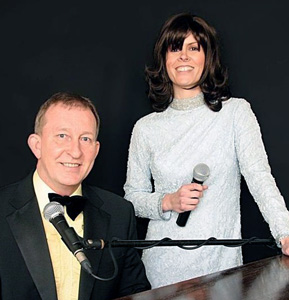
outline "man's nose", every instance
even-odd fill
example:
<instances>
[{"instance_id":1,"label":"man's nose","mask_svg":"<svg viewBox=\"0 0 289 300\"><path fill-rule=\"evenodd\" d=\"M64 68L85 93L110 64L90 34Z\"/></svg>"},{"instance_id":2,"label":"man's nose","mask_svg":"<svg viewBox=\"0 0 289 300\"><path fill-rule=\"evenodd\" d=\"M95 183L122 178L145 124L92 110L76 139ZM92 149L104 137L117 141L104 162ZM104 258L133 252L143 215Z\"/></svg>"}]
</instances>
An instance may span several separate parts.
<instances>
[{"instance_id":1,"label":"man's nose","mask_svg":"<svg viewBox=\"0 0 289 300\"><path fill-rule=\"evenodd\" d=\"M74 158L78 158L82 155L82 151L80 141L78 140L72 140L70 144L67 152Z\"/></svg>"}]
</instances>

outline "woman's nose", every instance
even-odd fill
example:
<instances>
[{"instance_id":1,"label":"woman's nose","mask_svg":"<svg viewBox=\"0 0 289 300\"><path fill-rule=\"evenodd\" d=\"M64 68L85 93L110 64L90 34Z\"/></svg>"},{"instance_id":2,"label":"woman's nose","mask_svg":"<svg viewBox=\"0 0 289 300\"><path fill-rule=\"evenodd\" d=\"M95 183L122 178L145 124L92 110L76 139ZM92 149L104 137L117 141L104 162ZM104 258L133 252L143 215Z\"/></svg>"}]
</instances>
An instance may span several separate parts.
<instances>
[{"instance_id":1,"label":"woman's nose","mask_svg":"<svg viewBox=\"0 0 289 300\"><path fill-rule=\"evenodd\" d=\"M185 61L189 60L189 56L187 55L187 51L184 49L182 49L180 53L180 59L184 61Z\"/></svg>"}]
</instances>

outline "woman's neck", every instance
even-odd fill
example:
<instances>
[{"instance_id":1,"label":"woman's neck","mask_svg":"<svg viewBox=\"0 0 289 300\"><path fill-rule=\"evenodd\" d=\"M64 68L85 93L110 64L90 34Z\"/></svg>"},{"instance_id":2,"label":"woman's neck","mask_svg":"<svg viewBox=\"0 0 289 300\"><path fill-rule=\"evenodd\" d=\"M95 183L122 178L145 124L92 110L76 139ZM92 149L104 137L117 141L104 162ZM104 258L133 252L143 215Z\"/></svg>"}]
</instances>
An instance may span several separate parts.
<instances>
[{"instance_id":1,"label":"woman's neck","mask_svg":"<svg viewBox=\"0 0 289 300\"><path fill-rule=\"evenodd\" d=\"M177 99L183 99L192 98L196 96L201 93L201 88L199 87L197 87L193 89L174 89L174 98Z\"/></svg>"}]
</instances>

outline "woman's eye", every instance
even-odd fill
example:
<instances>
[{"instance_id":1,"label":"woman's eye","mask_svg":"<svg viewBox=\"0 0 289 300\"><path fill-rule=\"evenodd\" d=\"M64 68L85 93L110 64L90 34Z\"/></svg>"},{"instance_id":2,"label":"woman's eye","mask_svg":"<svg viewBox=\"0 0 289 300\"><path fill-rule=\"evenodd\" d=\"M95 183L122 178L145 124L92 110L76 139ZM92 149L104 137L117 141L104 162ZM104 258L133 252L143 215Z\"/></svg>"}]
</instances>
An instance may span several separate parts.
<instances>
[{"instance_id":1,"label":"woman's eye","mask_svg":"<svg viewBox=\"0 0 289 300\"><path fill-rule=\"evenodd\" d=\"M176 46L171 46L168 48L168 52L178 52L182 50L178 47Z\"/></svg>"}]
</instances>

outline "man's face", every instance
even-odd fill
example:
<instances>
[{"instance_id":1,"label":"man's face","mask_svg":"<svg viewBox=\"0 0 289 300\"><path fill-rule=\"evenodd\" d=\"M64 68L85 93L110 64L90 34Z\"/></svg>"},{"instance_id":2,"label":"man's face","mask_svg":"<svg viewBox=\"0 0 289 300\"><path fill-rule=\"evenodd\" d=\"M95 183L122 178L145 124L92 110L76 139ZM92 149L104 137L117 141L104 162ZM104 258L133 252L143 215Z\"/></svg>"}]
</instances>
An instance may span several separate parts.
<instances>
[{"instance_id":1,"label":"man's face","mask_svg":"<svg viewBox=\"0 0 289 300\"><path fill-rule=\"evenodd\" d=\"M39 175L44 182L57 193L64 195L68 195L74 192L79 185L89 173L93 166L94 162L99 150L99 142L96 141L96 121L92 112L88 109L81 107L69 107L59 103L50 107L45 114L44 119L44 126L40 135L33 135L38 140L35 144L35 148L33 152L38 159L37 168Z\"/></svg>"}]
</instances>

